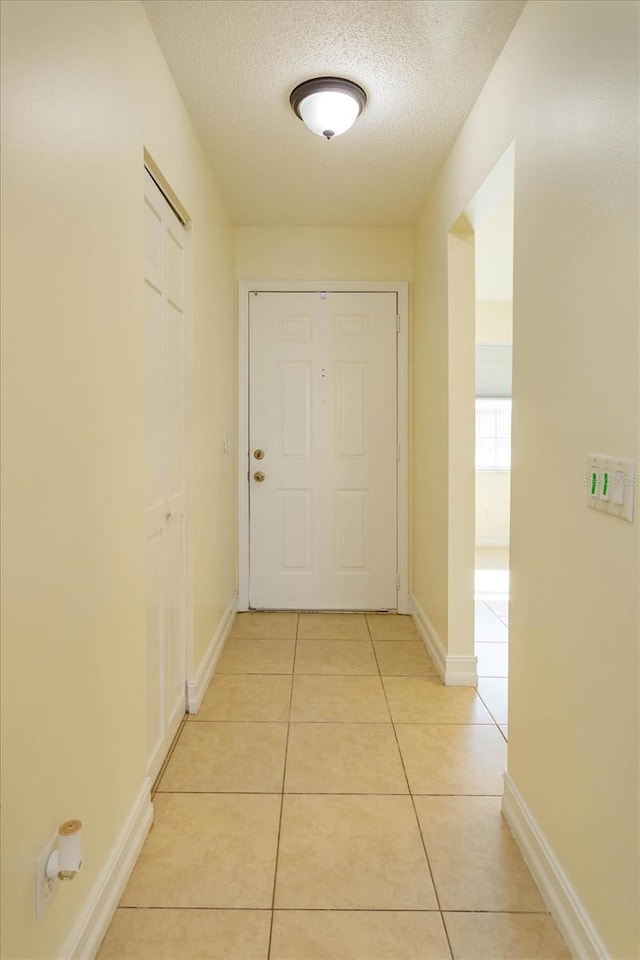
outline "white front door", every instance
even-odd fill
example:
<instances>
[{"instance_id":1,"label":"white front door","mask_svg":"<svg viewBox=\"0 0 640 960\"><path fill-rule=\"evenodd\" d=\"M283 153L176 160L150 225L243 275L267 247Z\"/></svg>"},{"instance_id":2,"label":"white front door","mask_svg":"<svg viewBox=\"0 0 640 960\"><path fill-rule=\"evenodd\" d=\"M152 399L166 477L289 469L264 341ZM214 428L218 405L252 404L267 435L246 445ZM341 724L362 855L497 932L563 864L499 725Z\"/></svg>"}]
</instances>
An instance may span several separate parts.
<instances>
[{"instance_id":1,"label":"white front door","mask_svg":"<svg viewBox=\"0 0 640 960\"><path fill-rule=\"evenodd\" d=\"M332 292L320 293L257 292L249 297L249 501L250 607L270 609L395 609L397 594L397 296L391 292Z\"/></svg>"},{"instance_id":2,"label":"white front door","mask_svg":"<svg viewBox=\"0 0 640 960\"><path fill-rule=\"evenodd\" d=\"M145 521L147 580L147 774L155 779L186 710L185 510L185 230L149 174L145 173L146 422L147 474Z\"/></svg>"}]
</instances>

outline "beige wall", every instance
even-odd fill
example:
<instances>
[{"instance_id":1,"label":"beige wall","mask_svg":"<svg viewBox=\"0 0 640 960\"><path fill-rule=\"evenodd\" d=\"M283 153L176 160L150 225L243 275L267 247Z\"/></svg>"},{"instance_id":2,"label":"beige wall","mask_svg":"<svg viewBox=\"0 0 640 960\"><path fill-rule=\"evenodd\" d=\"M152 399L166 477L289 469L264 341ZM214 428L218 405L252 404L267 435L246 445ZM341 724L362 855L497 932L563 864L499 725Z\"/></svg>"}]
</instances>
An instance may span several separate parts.
<instances>
[{"instance_id":1,"label":"beige wall","mask_svg":"<svg viewBox=\"0 0 640 960\"><path fill-rule=\"evenodd\" d=\"M143 147L147 148L193 219L194 384L192 418L194 527L195 667L235 591L234 457L222 455L223 435L233 436L235 419L235 315L232 230L214 180L140 4L116 1L49 2L2 3L3 131L3 423L3 600L2 955L13 960L58 957L143 784L145 756L145 591L143 507L145 493L143 247ZM35 924L34 861L60 822L78 816L85 825L85 868L72 884L62 885L41 923Z\"/></svg>"},{"instance_id":2,"label":"beige wall","mask_svg":"<svg viewBox=\"0 0 640 960\"><path fill-rule=\"evenodd\" d=\"M306 280L310 279L341 280L411 280L413 232L411 228L365 228L237 227L236 232L236 274L238 279L257 280Z\"/></svg>"},{"instance_id":3,"label":"beige wall","mask_svg":"<svg viewBox=\"0 0 640 960\"><path fill-rule=\"evenodd\" d=\"M510 508L510 471L486 471L476 471L475 482L475 522L476 544L507 544L509 540ZM476 301L476 343L512 343L513 338L512 321L512 303L508 301Z\"/></svg>"},{"instance_id":4,"label":"beige wall","mask_svg":"<svg viewBox=\"0 0 640 960\"><path fill-rule=\"evenodd\" d=\"M475 474L475 500L476 506L475 539L476 545L507 545L509 541L510 501L510 486L511 478L510 471L499 471L477 470Z\"/></svg>"},{"instance_id":5,"label":"beige wall","mask_svg":"<svg viewBox=\"0 0 640 960\"><path fill-rule=\"evenodd\" d=\"M497 199L483 215L474 219L476 262L476 297L478 301L490 302L511 301L513 297L513 231L514 205L513 184L503 198Z\"/></svg>"},{"instance_id":6,"label":"beige wall","mask_svg":"<svg viewBox=\"0 0 640 960\"><path fill-rule=\"evenodd\" d=\"M512 323L513 305L511 301L476 301L476 343L513 343L513 327Z\"/></svg>"},{"instance_id":7,"label":"beige wall","mask_svg":"<svg viewBox=\"0 0 640 960\"><path fill-rule=\"evenodd\" d=\"M638 602L639 527L587 510L583 482L585 456L590 450L638 458L638 393L637 4L613 2L565 3L552 1L528 4L428 197L416 230L414 322L414 592L433 623L441 614L449 550L443 497L429 498L436 484L446 492L456 452L448 426L447 365L449 339L447 293L447 234L510 142L515 137L514 406L511 572L514 585L511 612L509 772L611 954L615 958L638 957ZM539 467L553 476L553 496L540 497Z\"/></svg>"}]
</instances>

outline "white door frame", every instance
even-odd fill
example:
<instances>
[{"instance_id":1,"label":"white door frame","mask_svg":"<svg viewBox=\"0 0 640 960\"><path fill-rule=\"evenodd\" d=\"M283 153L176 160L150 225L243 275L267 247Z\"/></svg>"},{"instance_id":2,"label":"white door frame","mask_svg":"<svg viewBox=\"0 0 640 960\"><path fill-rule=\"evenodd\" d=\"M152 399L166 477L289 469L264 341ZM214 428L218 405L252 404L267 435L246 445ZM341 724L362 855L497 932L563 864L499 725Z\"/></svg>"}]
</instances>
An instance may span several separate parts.
<instances>
[{"instance_id":1,"label":"white door frame","mask_svg":"<svg viewBox=\"0 0 640 960\"><path fill-rule=\"evenodd\" d=\"M399 323L397 365L397 434L399 443L397 522L397 570L398 576L397 609L399 613L409 613L409 525L408 444L409 440L408 281L283 281L245 280L238 282L238 490L238 580L239 590L238 609L243 612L249 609L249 425L249 298L252 292L391 292L397 294Z\"/></svg>"}]
</instances>

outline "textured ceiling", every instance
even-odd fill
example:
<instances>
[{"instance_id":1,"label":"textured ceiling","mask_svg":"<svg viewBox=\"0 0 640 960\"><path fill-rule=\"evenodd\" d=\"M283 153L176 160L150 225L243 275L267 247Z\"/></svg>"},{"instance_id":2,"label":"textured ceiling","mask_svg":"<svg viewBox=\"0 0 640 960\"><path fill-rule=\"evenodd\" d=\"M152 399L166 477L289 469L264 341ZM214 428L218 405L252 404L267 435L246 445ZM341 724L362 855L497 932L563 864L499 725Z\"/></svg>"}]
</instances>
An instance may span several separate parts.
<instances>
[{"instance_id":1,"label":"textured ceiling","mask_svg":"<svg viewBox=\"0 0 640 960\"><path fill-rule=\"evenodd\" d=\"M402 226L415 222L429 185L452 144L524 6L524 0L143 0L145 10L182 96L205 145L236 225ZM350 132L329 142L309 132L291 110L288 100L291 89L303 80L318 75L340 75L356 81L367 91L368 104Z\"/></svg>"}]
</instances>

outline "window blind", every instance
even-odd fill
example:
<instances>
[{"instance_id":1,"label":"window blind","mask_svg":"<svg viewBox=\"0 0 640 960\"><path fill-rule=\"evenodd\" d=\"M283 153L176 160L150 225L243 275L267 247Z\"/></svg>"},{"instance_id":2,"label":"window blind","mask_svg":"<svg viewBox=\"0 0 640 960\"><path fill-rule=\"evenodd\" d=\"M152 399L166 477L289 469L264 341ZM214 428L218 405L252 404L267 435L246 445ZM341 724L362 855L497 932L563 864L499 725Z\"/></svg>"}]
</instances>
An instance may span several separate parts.
<instances>
[{"instance_id":1,"label":"window blind","mask_svg":"<svg viewBox=\"0 0 640 960\"><path fill-rule=\"evenodd\" d=\"M503 344L481 343L476 345L476 397L501 398L512 397L512 344Z\"/></svg>"}]
</instances>

